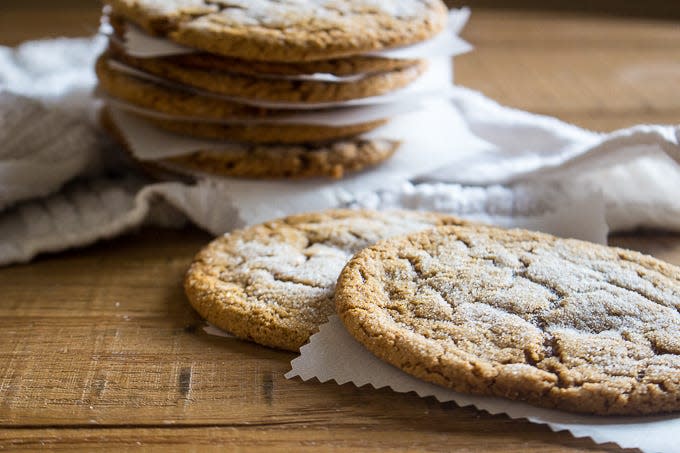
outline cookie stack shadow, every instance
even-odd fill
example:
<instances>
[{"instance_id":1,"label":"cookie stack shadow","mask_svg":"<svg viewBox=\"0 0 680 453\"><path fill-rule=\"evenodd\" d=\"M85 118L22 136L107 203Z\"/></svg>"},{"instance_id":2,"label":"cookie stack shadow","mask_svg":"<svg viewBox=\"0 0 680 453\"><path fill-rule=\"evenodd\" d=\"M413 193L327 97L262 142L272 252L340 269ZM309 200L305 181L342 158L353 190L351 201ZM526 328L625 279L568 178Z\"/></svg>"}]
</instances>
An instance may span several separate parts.
<instances>
[{"instance_id":1,"label":"cookie stack shadow","mask_svg":"<svg viewBox=\"0 0 680 453\"><path fill-rule=\"evenodd\" d=\"M106 101L102 120L107 129L122 142L131 156L149 168L191 176L200 174L264 179L318 177L337 178L378 165L391 157L400 147L400 139L377 133L395 114L417 108L418 100L406 102L398 96L418 82L428 71L427 59L392 58L383 53L389 49L411 46L433 39L446 28L447 12L440 0L407 3L390 12L367 10L350 2L347 10L301 11L285 2L245 2L218 8L212 3L193 2L191 8L159 6L150 1L114 0L107 2L105 20L109 26L109 46L96 62L99 95ZM166 152L167 147L148 138L160 134L184 145L181 151ZM139 135L146 136L147 148L158 148L140 156L132 142ZM134 131L125 125L135 121ZM254 4L267 4L259 9Z\"/></svg>"}]
</instances>

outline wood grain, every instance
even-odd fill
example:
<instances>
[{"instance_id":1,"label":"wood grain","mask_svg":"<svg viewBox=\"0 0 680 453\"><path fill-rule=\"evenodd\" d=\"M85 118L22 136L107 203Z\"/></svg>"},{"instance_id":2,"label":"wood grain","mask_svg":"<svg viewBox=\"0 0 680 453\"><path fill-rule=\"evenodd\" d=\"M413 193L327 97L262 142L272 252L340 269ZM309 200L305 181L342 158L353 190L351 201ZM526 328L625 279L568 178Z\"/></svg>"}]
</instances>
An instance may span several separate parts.
<instances>
[{"instance_id":1,"label":"wood grain","mask_svg":"<svg viewBox=\"0 0 680 453\"><path fill-rule=\"evenodd\" d=\"M0 287L7 288L9 303L0 307L0 446L31 449L43 444L63 450L88 450L97 447L113 450L134 444L187 446L245 444L254 448L289 447L338 447L346 451L356 448L405 448L413 450L435 450L454 441L457 447L499 449L513 444L550 451L573 451L592 443L550 432L547 428L416 397L343 385L308 383L282 378L295 354L276 351L245 342L209 336L201 331L201 322L185 301L179 283L193 252L209 239L197 230L171 231L147 230L142 233L83 250L39 259L33 264L8 268L0 272ZM596 450L613 451L613 445Z\"/></svg>"},{"instance_id":2,"label":"wood grain","mask_svg":"<svg viewBox=\"0 0 680 453\"><path fill-rule=\"evenodd\" d=\"M434 419L434 423L404 422L401 431L363 424L361 419L352 424L325 423L321 425L308 424L216 426L193 427L117 428L90 429L86 428L29 430L11 429L5 431L6 440L3 446L18 451L32 451L48 448L55 451L82 452L115 452L135 448L174 452L195 451L205 452L244 451L284 451L307 452L330 451L348 452L367 451L411 451L415 452L438 451L479 452L493 451L514 452L538 451L547 453L570 452L607 452L624 451L611 444L596 446L572 439L567 433L548 433L546 441L539 438L532 431L539 427L528 426L529 432L513 435L510 439L504 434L516 427L512 425L504 426L502 419L495 419L493 425L484 427L473 413L466 414L467 420L461 424L456 418ZM441 423L456 424L449 430L441 428Z\"/></svg>"},{"instance_id":3,"label":"wood grain","mask_svg":"<svg viewBox=\"0 0 680 453\"><path fill-rule=\"evenodd\" d=\"M81 250L41 257L31 264L0 269L0 449L33 451L42 448L64 451L116 451L137 447L170 451L239 449L244 451L293 450L508 451L620 451L615 445L600 445L525 422L388 391L283 379L292 355L240 341L208 336L182 293L181 279L194 253L211 238L198 230L146 230ZM679 66L671 51L680 45L680 29L672 22L548 12L477 9L464 34L478 49L456 62L457 81L509 105L556 116L595 130L609 130L642 122L677 123L680 118ZM15 44L27 38L86 35L96 28L99 4L85 0L4 0L0 14L0 44ZM659 232L614 235L610 242L680 264L680 236Z\"/></svg>"},{"instance_id":4,"label":"wood grain","mask_svg":"<svg viewBox=\"0 0 680 453\"><path fill-rule=\"evenodd\" d=\"M478 89L494 99L504 99L507 103L522 109L564 118L594 129L610 129L630 126L640 122L638 109L642 106L648 106L644 113L654 122L680 122L680 90L667 90L667 79L674 78L680 85L680 62L668 62L668 52L663 50L652 50L633 54L627 49L607 49L599 48L577 49L569 48L556 53L554 49L536 49L496 48L488 47L461 58L458 74L459 80L469 80L479 73L487 74L484 80L476 83ZM523 77L536 83L517 84L513 82ZM611 121L610 127L593 124L593 121ZM503 72L493 69L503 67Z\"/></svg>"},{"instance_id":5,"label":"wood grain","mask_svg":"<svg viewBox=\"0 0 680 453\"><path fill-rule=\"evenodd\" d=\"M595 17L578 14L559 14L540 12L511 12L493 13L486 11L475 15L463 36L477 47L474 51L456 60L456 79L460 84L475 88L490 97L517 108L557 117L593 130L608 131L641 123L660 124L680 124L680 91L672 88L680 83L680 62L670 57L669 49L680 47L680 35L676 21L638 20Z\"/></svg>"}]
</instances>

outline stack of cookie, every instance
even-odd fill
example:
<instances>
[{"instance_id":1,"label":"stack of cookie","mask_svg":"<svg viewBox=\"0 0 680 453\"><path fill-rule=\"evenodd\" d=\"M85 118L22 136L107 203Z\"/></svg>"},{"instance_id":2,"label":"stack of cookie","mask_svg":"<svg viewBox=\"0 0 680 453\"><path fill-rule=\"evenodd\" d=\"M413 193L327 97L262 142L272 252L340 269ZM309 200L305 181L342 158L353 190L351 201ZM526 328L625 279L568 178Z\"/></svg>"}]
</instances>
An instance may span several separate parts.
<instances>
[{"instance_id":1,"label":"stack of cookie","mask_svg":"<svg viewBox=\"0 0 680 453\"><path fill-rule=\"evenodd\" d=\"M197 255L185 278L185 289L190 302L206 320L240 338L295 352L336 312L351 335L376 356L414 376L462 392L503 397L567 411L608 415L653 414L680 410L680 268L636 252L523 230L507 230L468 223L444 214L407 211L386 212L337 210L293 216L238 230L216 239Z\"/></svg>"},{"instance_id":2,"label":"stack of cookie","mask_svg":"<svg viewBox=\"0 0 680 453\"><path fill-rule=\"evenodd\" d=\"M288 0L240 0L234 1L184 0L165 2L149 0L107 0L107 15L112 31L109 48L99 59L96 66L100 91L108 103L105 122L115 135L127 141L122 118L134 117L139 124L181 136L211 141L208 149L202 146L183 155L164 156L153 163L180 173L200 173L246 177L295 177L318 176L342 177L346 172L360 170L388 159L398 149L399 141L361 136L388 122L391 115L407 108L394 93L401 93L427 72L427 60L389 57L383 52L434 40L447 26L447 10L441 0L392 0L381 2L366 0L318 0L307 2ZM131 44L141 42L167 50L147 52L131 49Z\"/></svg>"}]
</instances>

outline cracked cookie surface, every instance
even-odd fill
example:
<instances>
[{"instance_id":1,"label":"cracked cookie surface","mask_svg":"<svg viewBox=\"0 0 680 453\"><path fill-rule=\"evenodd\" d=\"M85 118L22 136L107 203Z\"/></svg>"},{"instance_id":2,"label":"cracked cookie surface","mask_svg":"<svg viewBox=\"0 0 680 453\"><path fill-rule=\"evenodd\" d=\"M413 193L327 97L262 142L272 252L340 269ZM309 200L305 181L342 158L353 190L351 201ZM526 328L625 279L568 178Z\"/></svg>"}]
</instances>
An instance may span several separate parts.
<instances>
[{"instance_id":1,"label":"cracked cookie surface","mask_svg":"<svg viewBox=\"0 0 680 453\"><path fill-rule=\"evenodd\" d=\"M336 290L336 310L350 332L375 355L417 377L463 392L501 396L546 407L584 413L629 415L680 411L680 268L638 253L526 231L479 227L444 227L433 231L385 241L358 253L341 273Z\"/></svg>"},{"instance_id":2,"label":"cracked cookie surface","mask_svg":"<svg viewBox=\"0 0 680 453\"><path fill-rule=\"evenodd\" d=\"M297 351L334 311L333 296L336 280L342 268L355 252L382 239L438 226L463 223L457 218L441 214L410 211L388 211L384 212L341 210L331 210L326 212L297 215L235 231L213 241L196 256L185 278L185 291L192 305L208 321L238 337L276 348Z\"/></svg>"},{"instance_id":3,"label":"cracked cookie surface","mask_svg":"<svg viewBox=\"0 0 680 453\"><path fill-rule=\"evenodd\" d=\"M114 14L139 25L152 34L164 36L175 42L211 53L250 60L292 62L323 60L354 55L417 43L432 38L444 28L447 20L447 9L441 0L196 0L159 1L155 0L107 0Z\"/></svg>"}]
</instances>

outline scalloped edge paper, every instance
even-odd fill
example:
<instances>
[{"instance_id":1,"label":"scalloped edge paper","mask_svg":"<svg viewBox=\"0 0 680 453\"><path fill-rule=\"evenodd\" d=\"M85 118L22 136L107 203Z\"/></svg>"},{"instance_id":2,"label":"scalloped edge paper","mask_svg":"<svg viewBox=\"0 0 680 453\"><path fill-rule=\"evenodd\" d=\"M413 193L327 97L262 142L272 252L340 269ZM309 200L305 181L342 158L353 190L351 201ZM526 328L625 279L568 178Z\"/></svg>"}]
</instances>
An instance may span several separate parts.
<instances>
[{"instance_id":1,"label":"scalloped edge paper","mask_svg":"<svg viewBox=\"0 0 680 453\"><path fill-rule=\"evenodd\" d=\"M358 387L369 385L377 389L388 387L399 393L414 392L421 397L433 397L442 402L452 401L462 407L471 406L494 415L504 414L514 419L525 419L533 423L548 425L554 432L566 430L576 437L588 437L598 443L613 442L624 448L637 448L645 452L680 453L680 444L676 434L680 432L680 415L641 417L616 417L588 416L540 408L523 403L499 398L462 394L418 379L375 357L348 333L338 316L334 315L321 327L319 332L311 337L309 343L301 348L301 355L291 362L292 369L284 376L289 379L300 377L304 382L315 378L322 382L334 381L340 385L351 382Z\"/></svg>"}]
</instances>

